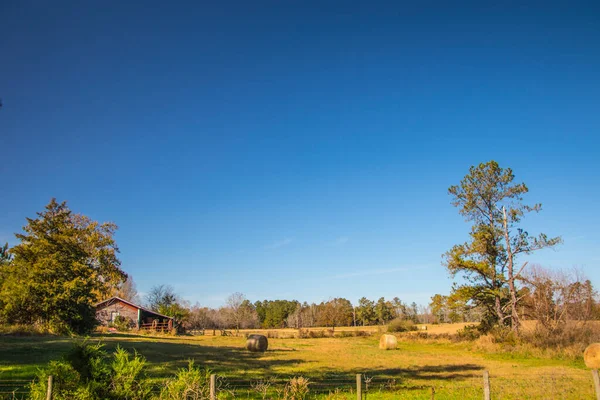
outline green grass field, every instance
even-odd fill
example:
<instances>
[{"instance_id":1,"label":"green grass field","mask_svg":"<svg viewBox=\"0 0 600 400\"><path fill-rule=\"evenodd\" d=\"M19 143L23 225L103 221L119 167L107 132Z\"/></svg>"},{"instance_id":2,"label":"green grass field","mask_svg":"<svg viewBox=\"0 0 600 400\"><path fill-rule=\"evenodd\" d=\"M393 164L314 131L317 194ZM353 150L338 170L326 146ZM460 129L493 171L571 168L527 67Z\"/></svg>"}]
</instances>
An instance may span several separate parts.
<instances>
[{"instance_id":1,"label":"green grass field","mask_svg":"<svg viewBox=\"0 0 600 400\"><path fill-rule=\"evenodd\" d=\"M148 360L150 377L157 381L174 373L192 358L199 365L207 367L223 378L223 383L232 389L238 387L236 398L257 398L257 394L249 386L250 382L271 377L281 380L295 375L310 378L312 397L357 398L353 393L355 374L360 373L371 379L366 398L379 399L431 399L433 387L436 399L482 399L482 375L484 370L490 371L493 399L594 399L594 390L590 371L579 361L517 357L511 354L488 354L472 350L470 343L400 340L398 350L384 351L378 349L378 336L362 337L299 339L269 339L269 349L265 354L249 353L244 349L245 339L241 337L201 336L196 337L160 337L113 334L93 337L89 340L103 342L109 351L118 345L141 354ZM48 337L6 337L0 337L0 381L34 379L37 370L51 360L59 358L79 339Z\"/></svg>"}]
</instances>

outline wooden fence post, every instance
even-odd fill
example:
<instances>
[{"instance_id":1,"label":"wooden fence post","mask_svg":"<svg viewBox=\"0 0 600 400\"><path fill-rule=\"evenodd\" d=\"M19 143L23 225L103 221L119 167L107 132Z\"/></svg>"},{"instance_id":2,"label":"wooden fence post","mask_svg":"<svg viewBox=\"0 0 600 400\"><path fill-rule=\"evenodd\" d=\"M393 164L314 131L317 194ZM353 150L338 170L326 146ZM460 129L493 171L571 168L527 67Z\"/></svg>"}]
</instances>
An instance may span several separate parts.
<instances>
[{"instance_id":1,"label":"wooden fence post","mask_svg":"<svg viewBox=\"0 0 600 400\"><path fill-rule=\"evenodd\" d=\"M597 400L600 400L600 379L599 374L597 369L593 369L592 372L594 383L596 394Z\"/></svg>"},{"instance_id":2,"label":"wooden fence post","mask_svg":"<svg viewBox=\"0 0 600 400\"><path fill-rule=\"evenodd\" d=\"M216 376L215 374L211 374L210 377L210 400L216 400Z\"/></svg>"},{"instance_id":3,"label":"wooden fence post","mask_svg":"<svg viewBox=\"0 0 600 400\"><path fill-rule=\"evenodd\" d=\"M489 371L485 370L483 374L484 388L484 399L486 400L490 400L491 398L490 384L489 375Z\"/></svg>"},{"instance_id":4,"label":"wooden fence post","mask_svg":"<svg viewBox=\"0 0 600 400\"><path fill-rule=\"evenodd\" d=\"M53 377L51 374L48 378L47 391L46 400L50 400L52 399L53 381Z\"/></svg>"},{"instance_id":5,"label":"wooden fence post","mask_svg":"<svg viewBox=\"0 0 600 400\"><path fill-rule=\"evenodd\" d=\"M357 400L362 400L362 376L361 374L357 374L356 377L356 388Z\"/></svg>"}]
</instances>

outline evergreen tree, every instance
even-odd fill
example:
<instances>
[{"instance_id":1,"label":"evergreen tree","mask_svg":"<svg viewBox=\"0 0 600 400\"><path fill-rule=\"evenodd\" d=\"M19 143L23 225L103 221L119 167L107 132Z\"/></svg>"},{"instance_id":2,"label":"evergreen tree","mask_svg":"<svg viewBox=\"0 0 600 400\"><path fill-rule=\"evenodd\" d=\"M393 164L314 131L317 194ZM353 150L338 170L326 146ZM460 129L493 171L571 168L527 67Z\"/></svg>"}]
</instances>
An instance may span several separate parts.
<instances>
[{"instance_id":1,"label":"evergreen tree","mask_svg":"<svg viewBox=\"0 0 600 400\"><path fill-rule=\"evenodd\" d=\"M460 214L473 223L470 234L470 241L455 246L445 254L445 264L450 273L454 275L462 273L466 283L455 287L455 296L471 299L476 305L485 307L487 314L484 325L490 328L493 324L510 325L518 332L519 320L517 309L518 296L515 281L524 266L519 271L515 271L516 256L523 253L528 254L536 250L557 245L561 238L548 238L544 233L532 238L526 230L516 227L527 212L540 212L541 204L530 206L523 204L523 195L529 191L525 183L513 184L514 176L511 169L503 169L494 160L470 168L469 172L458 185L450 187L448 191L453 197L453 205L459 208Z\"/></svg>"},{"instance_id":2,"label":"evergreen tree","mask_svg":"<svg viewBox=\"0 0 600 400\"><path fill-rule=\"evenodd\" d=\"M117 257L118 249L113 237L116 227L114 223L98 223L83 215L75 214L67 207L66 202L59 203L53 198L43 212L37 213L38 217L34 219L28 218L22 233L15 235L20 242L9 251L14 257L11 263L4 267L5 277L0 293L0 316L5 323L39 324L56 332L67 332L82 333L90 331L96 324L94 304L127 278L125 274L120 268L120 262Z\"/></svg>"}]
</instances>

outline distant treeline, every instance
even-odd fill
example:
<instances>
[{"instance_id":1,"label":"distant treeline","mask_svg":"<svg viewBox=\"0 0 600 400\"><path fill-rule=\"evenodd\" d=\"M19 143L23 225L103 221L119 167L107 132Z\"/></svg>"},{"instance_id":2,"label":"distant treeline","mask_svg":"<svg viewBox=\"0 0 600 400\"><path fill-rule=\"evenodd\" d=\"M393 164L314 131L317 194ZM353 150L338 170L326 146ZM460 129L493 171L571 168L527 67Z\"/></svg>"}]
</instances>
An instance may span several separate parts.
<instances>
[{"instance_id":1,"label":"distant treeline","mask_svg":"<svg viewBox=\"0 0 600 400\"><path fill-rule=\"evenodd\" d=\"M362 297L355 306L350 300L343 298L334 298L318 303L301 302L296 300L267 300L252 302L240 293L235 293L228 297L224 306L217 308L203 307L199 305L189 305L179 299L169 286L159 286L152 289L148 298L147 306L158 312L175 315L181 325L187 329L215 329L286 328L331 327L352 326L384 325L393 320L407 320L417 323L437 323L430 306L420 306L413 302L409 305L396 297L390 301L382 297L375 301ZM466 306L461 309L457 309L453 315L458 321L477 321L479 314L475 309ZM155 292L163 293L156 302Z\"/></svg>"}]
</instances>

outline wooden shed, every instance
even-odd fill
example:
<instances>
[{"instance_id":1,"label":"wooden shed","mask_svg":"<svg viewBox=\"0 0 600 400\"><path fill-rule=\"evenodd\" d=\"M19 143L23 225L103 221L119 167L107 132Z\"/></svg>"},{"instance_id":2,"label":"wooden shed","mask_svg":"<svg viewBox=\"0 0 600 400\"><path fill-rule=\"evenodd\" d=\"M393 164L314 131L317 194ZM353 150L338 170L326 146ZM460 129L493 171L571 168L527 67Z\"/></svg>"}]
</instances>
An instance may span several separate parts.
<instances>
[{"instance_id":1,"label":"wooden shed","mask_svg":"<svg viewBox=\"0 0 600 400\"><path fill-rule=\"evenodd\" d=\"M171 330L173 326L173 317L171 317L157 313L118 297L113 297L96 304L96 317L100 324L107 326L115 321L118 316L124 317L129 323L130 327L139 329L156 330Z\"/></svg>"}]
</instances>

